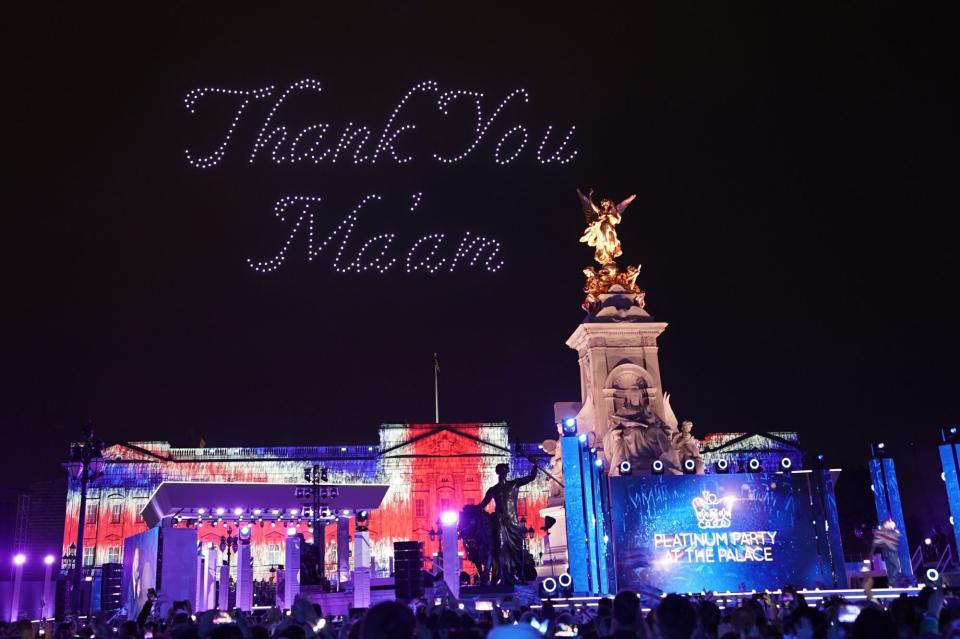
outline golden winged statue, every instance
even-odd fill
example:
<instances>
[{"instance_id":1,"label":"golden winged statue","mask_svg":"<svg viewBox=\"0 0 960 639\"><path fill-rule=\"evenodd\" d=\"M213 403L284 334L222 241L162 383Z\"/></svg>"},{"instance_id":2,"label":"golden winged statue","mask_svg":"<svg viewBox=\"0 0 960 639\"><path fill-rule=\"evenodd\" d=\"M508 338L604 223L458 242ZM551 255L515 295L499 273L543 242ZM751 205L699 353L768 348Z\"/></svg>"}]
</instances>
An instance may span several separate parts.
<instances>
[{"instance_id":1,"label":"golden winged statue","mask_svg":"<svg viewBox=\"0 0 960 639\"><path fill-rule=\"evenodd\" d=\"M595 248L595 259L603 266L613 263L615 258L622 254L621 247L615 227L621 220L622 215L625 210L635 198L635 194L630 196L618 204L608 199L601 199L599 207L592 201L593 189L587 197L577 188L577 193L580 198L587 226L579 241Z\"/></svg>"},{"instance_id":2,"label":"golden winged statue","mask_svg":"<svg viewBox=\"0 0 960 639\"><path fill-rule=\"evenodd\" d=\"M620 223L623 213L636 197L634 194L617 204L608 199L601 199L598 207L593 201L593 189L586 196L577 188L587 226L579 241L595 249L594 259L601 264L599 271L590 266L583 270L586 280L583 291L587 294L582 306L589 313L593 313L600 308L602 295L609 292L613 286L619 286L619 291L632 296L632 305L642 310L644 306L644 292L635 284L639 271L639 266L628 266L625 271L620 271L614 259L623 254L615 227Z\"/></svg>"}]
</instances>

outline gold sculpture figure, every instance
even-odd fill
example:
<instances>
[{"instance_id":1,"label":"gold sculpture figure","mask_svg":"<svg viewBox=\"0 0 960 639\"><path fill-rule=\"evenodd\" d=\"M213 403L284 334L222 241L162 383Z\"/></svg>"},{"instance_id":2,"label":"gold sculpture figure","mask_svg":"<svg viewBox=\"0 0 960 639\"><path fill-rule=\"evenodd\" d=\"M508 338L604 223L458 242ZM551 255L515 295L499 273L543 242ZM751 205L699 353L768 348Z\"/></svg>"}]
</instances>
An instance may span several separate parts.
<instances>
[{"instance_id":1,"label":"gold sculpture figure","mask_svg":"<svg viewBox=\"0 0 960 639\"><path fill-rule=\"evenodd\" d=\"M623 213L636 197L634 194L617 204L608 199L601 199L599 207L592 201L593 190L586 196L578 189L577 191L588 226L579 241L595 248L595 259L602 266L597 270L590 266L582 271L586 277L586 282L583 290L587 295L582 307L589 312L597 309L602 295L615 285L620 286L624 292L635 295L635 304L642 309L644 305L643 292L635 283L639 272L639 266L628 266L625 271L620 272L615 259L623 253L615 226L620 223Z\"/></svg>"},{"instance_id":2,"label":"gold sculpture figure","mask_svg":"<svg viewBox=\"0 0 960 639\"><path fill-rule=\"evenodd\" d=\"M610 199L601 199L599 208L592 200L593 190L586 196L577 188L578 195L581 201L584 214L588 225L579 241L595 248L595 259L603 266L613 263L614 259L622 254L621 247L615 227L621 220L622 214L637 195L631 195L619 204L615 204Z\"/></svg>"}]
</instances>

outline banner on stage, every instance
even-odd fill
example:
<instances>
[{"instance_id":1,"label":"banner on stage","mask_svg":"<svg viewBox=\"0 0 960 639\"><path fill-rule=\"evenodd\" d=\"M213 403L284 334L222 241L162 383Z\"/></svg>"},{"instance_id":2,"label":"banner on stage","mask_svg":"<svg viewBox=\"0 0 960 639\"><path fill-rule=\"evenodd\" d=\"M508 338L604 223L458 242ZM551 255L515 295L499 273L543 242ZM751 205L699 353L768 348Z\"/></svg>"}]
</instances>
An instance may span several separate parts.
<instances>
[{"instance_id":1,"label":"banner on stage","mask_svg":"<svg viewBox=\"0 0 960 639\"><path fill-rule=\"evenodd\" d=\"M667 592L735 591L778 587L787 583L799 586L831 586L836 582L829 544L824 533L817 485L812 474L777 474L755 473L751 474L611 477L612 534L618 588L640 589L653 586Z\"/></svg>"}]
</instances>

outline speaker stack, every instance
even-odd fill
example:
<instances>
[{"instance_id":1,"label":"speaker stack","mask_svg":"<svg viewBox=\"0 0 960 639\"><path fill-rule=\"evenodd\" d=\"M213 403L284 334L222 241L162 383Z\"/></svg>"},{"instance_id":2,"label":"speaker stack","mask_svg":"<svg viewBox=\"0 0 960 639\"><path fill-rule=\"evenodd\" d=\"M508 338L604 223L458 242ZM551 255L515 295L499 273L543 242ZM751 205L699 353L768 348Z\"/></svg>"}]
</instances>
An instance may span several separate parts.
<instances>
[{"instance_id":1,"label":"speaker stack","mask_svg":"<svg viewBox=\"0 0 960 639\"><path fill-rule=\"evenodd\" d=\"M421 578L422 562L422 556L421 543L417 541L399 541L394 543L394 560L395 598L408 601L423 595L424 591Z\"/></svg>"},{"instance_id":2,"label":"speaker stack","mask_svg":"<svg viewBox=\"0 0 960 639\"><path fill-rule=\"evenodd\" d=\"M105 611L114 611L119 609L123 606L122 579L122 564L116 563L106 563L102 565L100 610Z\"/></svg>"}]
</instances>

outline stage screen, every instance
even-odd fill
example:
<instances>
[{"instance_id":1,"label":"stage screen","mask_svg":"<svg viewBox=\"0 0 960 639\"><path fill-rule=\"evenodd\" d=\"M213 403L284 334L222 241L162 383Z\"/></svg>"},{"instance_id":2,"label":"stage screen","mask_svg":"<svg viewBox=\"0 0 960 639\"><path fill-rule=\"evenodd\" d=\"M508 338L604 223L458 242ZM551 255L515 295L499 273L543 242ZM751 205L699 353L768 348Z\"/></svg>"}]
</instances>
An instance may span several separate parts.
<instances>
[{"instance_id":1,"label":"stage screen","mask_svg":"<svg viewBox=\"0 0 960 639\"><path fill-rule=\"evenodd\" d=\"M153 528L127 538L124 542L123 569L123 586L125 595L124 599L129 618L135 618L146 602L148 589L156 587L157 576L156 572L159 544L159 528Z\"/></svg>"},{"instance_id":2,"label":"stage screen","mask_svg":"<svg viewBox=\"0 0 960 639\"><path fill-rule=\"evenodd\" d=\"M738 591L779 587L788 583L805 587L831 586L838 581L830 565L842 566L842 549L832 548L822 534L818 537L814 521L834 496L819 496L816 476L810 473L788 475L757 473L666 476L632 476L611 478L612 535L618 589L649 590L650 586L666 592Z\"/></svg>"}]
</instances>

